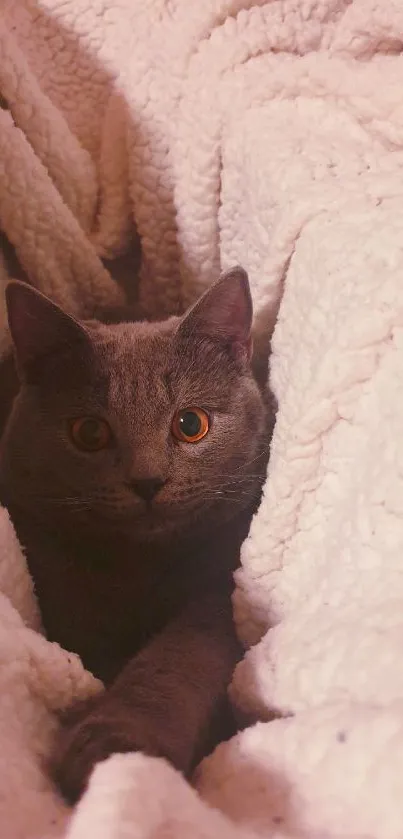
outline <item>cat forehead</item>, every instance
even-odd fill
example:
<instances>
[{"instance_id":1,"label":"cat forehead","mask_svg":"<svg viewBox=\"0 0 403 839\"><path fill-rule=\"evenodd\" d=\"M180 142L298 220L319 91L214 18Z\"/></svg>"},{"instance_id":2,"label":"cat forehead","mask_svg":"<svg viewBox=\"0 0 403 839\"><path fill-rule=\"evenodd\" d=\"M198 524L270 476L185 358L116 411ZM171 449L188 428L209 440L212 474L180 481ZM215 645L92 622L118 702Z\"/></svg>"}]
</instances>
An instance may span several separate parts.
<instances>
[{"instance_id":1,"label":"cat forehead","mask_svg":"<svg viewBox=\"0 0 403 839\"><path fill-rule=\"evenodd\" d=\"M150 363L152 357L155 362L163 363L167 362L172 354L173 340L177 319L173 318L168 321L156 324L146 322L113 324L108 326L101 324L91 325L90 332L96 353L107 362L121 366L127 358L133 363L137 360Z\"/></svg>"},{"instance_id":2,"label":"cat forehead","mask_svg":"<svg viewBox=\"0 0 403 839\"><path fill-rule=\"evenodd\" d=\"M129 387L140 387L150 399L158 393L162 381L164 394L172 395L173 391L178 391L185 397L209 396L216 401L227 400L233 387L238 384L238 376L233 365L217 351L217 347L210 341L197 338L180 341L175 336L178 319L174 318L161 323L128 323L108 326L100 325L94 326L93 339L95 350L104 373L111 382L125 384Z\"/></svg>"}]
</instances>

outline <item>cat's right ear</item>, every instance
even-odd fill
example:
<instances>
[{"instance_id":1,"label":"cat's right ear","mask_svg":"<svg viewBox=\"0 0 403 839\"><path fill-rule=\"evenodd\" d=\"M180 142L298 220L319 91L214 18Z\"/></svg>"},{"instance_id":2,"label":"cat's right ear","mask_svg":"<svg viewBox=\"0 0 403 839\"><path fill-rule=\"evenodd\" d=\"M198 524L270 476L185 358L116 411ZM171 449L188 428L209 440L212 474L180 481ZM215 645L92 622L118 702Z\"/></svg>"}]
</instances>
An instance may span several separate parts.
<instances>
[{"instance_id":1,"label":"cat's right ear","mask_svg":"<svg viewBox=\"0 0 403 839\"><path fill-rule=\"evenodd\" d=\"M9 327L14 347L16 361L19 374L26 378L30 371L43 359L66 347L79 342L88 342L88 338L84 327L44 295L26 283L19 281L12 281L7 285L5 293Z\"/></svg>"},{"instance_id":2,"label":"cat's right ear","mask_svg":"<svg viewBox=\"0 0 403 839\"><path fill-rule=\"evenodd\" d=\"M222 274L187 312L181 320L178 329L178 334L194 337L198 335L206 337L225 345L236 357L250 360L252 349L251 335L253 308L247 272L241 266L235 266Z\"/></svg>"}]
</instances>

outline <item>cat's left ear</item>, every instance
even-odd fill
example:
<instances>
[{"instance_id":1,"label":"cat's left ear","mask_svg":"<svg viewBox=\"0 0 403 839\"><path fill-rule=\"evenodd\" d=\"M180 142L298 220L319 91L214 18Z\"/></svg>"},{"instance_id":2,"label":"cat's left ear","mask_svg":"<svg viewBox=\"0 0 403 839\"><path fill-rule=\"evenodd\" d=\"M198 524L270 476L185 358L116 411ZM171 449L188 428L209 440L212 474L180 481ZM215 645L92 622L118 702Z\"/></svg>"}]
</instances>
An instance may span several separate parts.
<instances>
[{"instance_id":1,"label":"cat's left ear","mask_svg":"<svg viewBox=\"0 0 403 839\"><path fill-rule=\"evenodd\" d=\"M185 315L181 320L178 329L178 334L193 338L199 336L206 337L225 345L233 354L246 360L250 359L252 352L252 340L251 335L253 311L248 275L242 267L237 266L221 274L216 282L211 286Z\"/></svg>"},{"instance_id":2,"label":"cat's left ear","mask_svg":"<svg viewBox=\"0 0 403 839\"><path fill-rule=\"evenodd\" d=\"M30 285L20 281L11 281L6 288L5 293L9 327L14 346L14 350L19 374L28 379L32 371L37 371L43 359L53 355L68 346L89 341L83 326L77 321L49 299Z\"/></svg>"}]
</instances>

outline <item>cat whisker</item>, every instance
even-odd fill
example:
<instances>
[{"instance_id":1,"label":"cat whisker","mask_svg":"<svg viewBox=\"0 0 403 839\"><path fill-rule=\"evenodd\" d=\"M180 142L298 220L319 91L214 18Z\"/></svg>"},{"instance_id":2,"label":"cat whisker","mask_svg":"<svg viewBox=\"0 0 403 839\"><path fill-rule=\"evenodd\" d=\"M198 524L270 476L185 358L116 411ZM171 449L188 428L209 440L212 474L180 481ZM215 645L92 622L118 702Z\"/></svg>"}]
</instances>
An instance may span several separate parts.
<instances>
[{"instance_id":1,"label":"cat whisker","mask_svg":"<svg viewBox=\"0 0 403 839\"><path fill-rule=\"evenodd\" d=\"M67 507L74 510L74 508L87 509L91 507L91 499L72 498L66 497L61 497L57 498L55 497L35 496L37 502L52 506Z\"/></svg>"},{"instance_id":2,"label":"cat whisker","mask_svg":"<svg viewBox=\"0 0 403 839\"><path fill-rule=\"evenodd\" d=\"M240 489L247 492L249 487L259 486L263 483L264 477L263 475L255 475L250 477L246 476L242 478L232 479L227 479L221 484L219 486L220 489L224 489L236 491Z\"/></svg>"},{"instance_id":3,"label":"cat whisker","mask_svg":"<svg viewBox=\"0 0 403 839\"><path fill-rule=\"evenodd\" d=\"M221 499L225 499L227 501L235 501L250 497L251 499L253 496L250 492L246 492L241 490L237 490L239 491L224 488L220 492L213 495L209 495L207 494L203 495L203 500L207 501L208 500L212 501L217 500L217 494Z\"/></svg>"},{"instance_id":4,"label":"cat whisker","mask_svg":"<svg viewBox=\"0 0 403 839\"><path fill-rule=\"evenodd\" d=\"M266 457L270 450L270 445L261 449L257 455L253 458L246 462L241 464L235 471L234 475L237 475L238 472L246 469L261 458Z\"/></svg>"}]
</instances>

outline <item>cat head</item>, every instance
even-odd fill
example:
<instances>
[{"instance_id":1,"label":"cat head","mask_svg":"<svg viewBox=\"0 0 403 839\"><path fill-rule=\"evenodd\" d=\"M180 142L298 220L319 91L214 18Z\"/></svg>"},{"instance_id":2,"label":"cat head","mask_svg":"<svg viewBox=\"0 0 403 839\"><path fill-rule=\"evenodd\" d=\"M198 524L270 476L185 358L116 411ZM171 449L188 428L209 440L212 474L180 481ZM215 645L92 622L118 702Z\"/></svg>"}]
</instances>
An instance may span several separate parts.
<instances>
[{"instance_id":1,"label":"cat head","mask_svg":"<svg viewBox=\"0 0 403 839\"><path fill-rule=\"evenodd\" d=\"M9 323L21 385L4 437L0 465L0 480L7 488L7 497L35 515L74 528L85 521L97 528L131 530L142 541L211 527L257 501L262 483L267 446L265 404L250 368L252 307L247 275L240 267L223 274L183 317L156 323L126 323L107 325L94 322L79 322L34 289L20 282L10 282L6 293Z\"/></svg>"}]
</instances>

